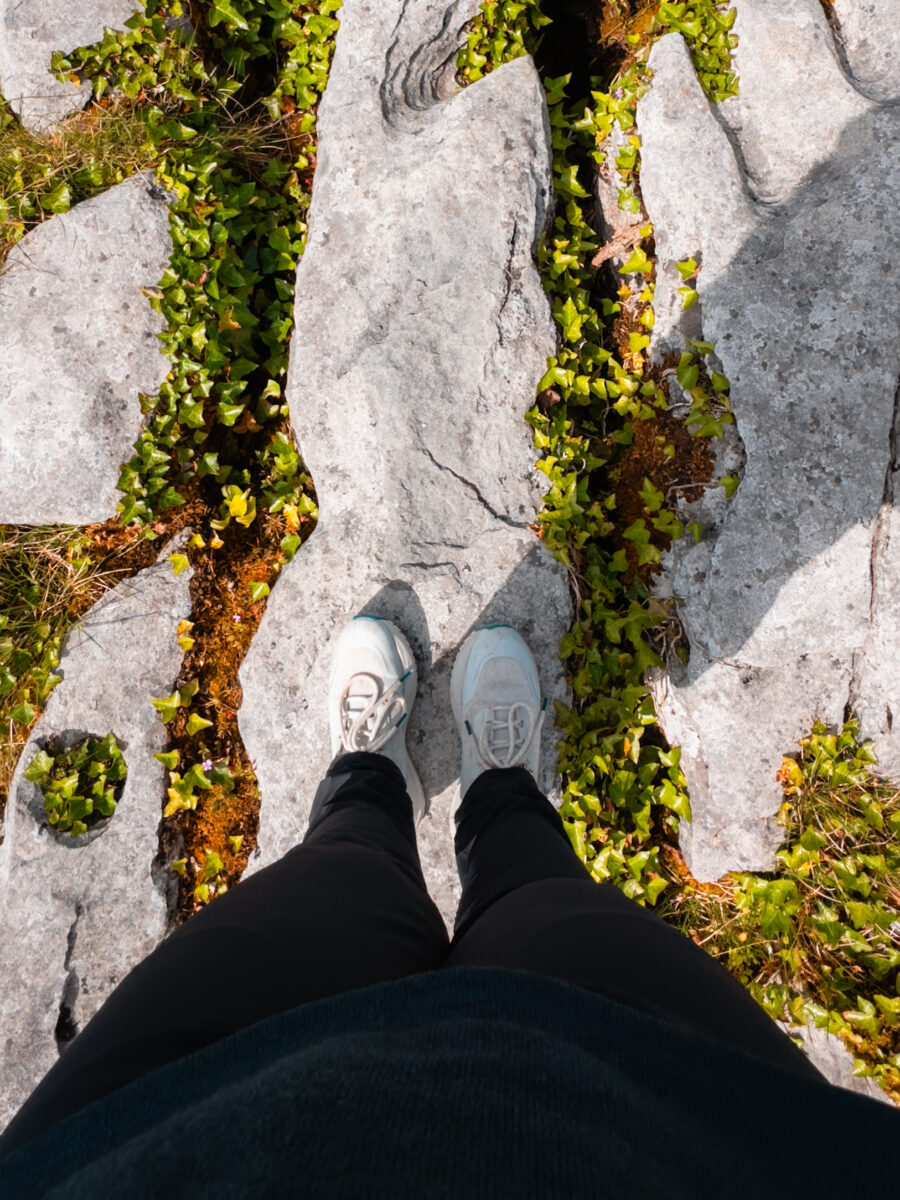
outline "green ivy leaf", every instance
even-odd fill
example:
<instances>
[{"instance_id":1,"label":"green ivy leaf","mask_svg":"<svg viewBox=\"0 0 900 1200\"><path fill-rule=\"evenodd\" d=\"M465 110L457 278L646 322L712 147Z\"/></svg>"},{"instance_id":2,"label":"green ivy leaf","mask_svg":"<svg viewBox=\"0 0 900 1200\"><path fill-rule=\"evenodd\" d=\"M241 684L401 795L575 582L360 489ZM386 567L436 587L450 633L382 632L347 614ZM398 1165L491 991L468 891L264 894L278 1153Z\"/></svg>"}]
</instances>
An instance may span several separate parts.
<instances>
[{"instance_id":1,"label":"green ivy leaf","mask_svg":"<svg viewBox=\"0 0 900 1200\"><path fill-rule=\"evenodd\" d=\"M68 183L62 182L41 198L40 203L44 211L56 214L67 212L72 204L72 193Z\"/></svg>"},{"instance_id":2,"label":"green ivy leaf","mask_svg":"<svg viewBox=\"0 0 900 1200\"><path fill-rule=\"evenodd\" d=\"M193 736L202 730L211 727L213 722L200 716L198 713L191 713L187 722L187 732L189 736Z\"/></svg>"},{"instance_id":3,"label":"green ivy leaf","mask_svg":"<svg viewBox=\"0 0 900 1200\"><path fill-rule=\"evenodd\" d=\"M619 269L620 274L629 274L636 273L649 274L653 271L653 266L642 247L638 245L634 249L632 254Z\"/></svg>"},{"instance_id":4,"label":"green ivy leaf","mask_svg":"<svg viewBox=\"0 0 900 1200\"><path fill-rule=\"evenodd\" d=\"M170 696L162 698L151 698L151 703L160 715L163 724L167 724L171 722L181 704L181 700L178 691L174 691Z\"/></svg>"},{"instance_id":5,"label":"green ivy leaf","mask_svg":"<svg viewBox=\"0 0 900 1200\"><path fill-rule=\"evenodd\" d=\"M49 776L54 760L47 752L42 750L35 755L24 772L25 779L36 784L43 784Z\"/></svg>"},{"instance_id":6,"label":"green ivy leaf","mask_svg":"<svg viewBox=\"0 0 900 1200\"><path fill-rule=\"evenodd\" d=\"M13 707L10 713L11 719L16 722L23 725L30 725L34 719L36 711L33 705L27 702L22 702Z\"/></svg>"}]
</instances>

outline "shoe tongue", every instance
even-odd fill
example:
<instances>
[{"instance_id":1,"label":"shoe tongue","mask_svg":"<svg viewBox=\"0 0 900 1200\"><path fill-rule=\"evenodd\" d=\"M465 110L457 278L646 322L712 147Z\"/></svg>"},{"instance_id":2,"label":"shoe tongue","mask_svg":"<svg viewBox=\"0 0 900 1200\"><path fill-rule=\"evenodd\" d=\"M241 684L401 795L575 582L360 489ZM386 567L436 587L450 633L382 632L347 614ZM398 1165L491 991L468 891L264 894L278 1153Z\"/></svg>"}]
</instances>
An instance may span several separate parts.
<instances>
[{"instance_id":1,"label":"shoe tongue","mask_svg":"<svg viewBox=\"0 0 900 1200\"><path fill-rule=\"evenodd\" d=\"M496 705L492 707L483 727L480 743L483 755L497 767L514 766L522 757L527 748L534 729L534 718L529 706L521 702L515 702L510 705Z\"/></svg>"},{"instance_id":2,"label":"shoe tongue","mask_svg":"<svg viewBox=\"0 0 900 1200\"><path fill-rule=\"evenodd\" d=\"M371 702L378 699L382 691L382 684L376 676L366 673L358 673L350 678L345 688L342 703L346 705L352 701L355 707L360 711Z\"/></svg>"}]
</instances>

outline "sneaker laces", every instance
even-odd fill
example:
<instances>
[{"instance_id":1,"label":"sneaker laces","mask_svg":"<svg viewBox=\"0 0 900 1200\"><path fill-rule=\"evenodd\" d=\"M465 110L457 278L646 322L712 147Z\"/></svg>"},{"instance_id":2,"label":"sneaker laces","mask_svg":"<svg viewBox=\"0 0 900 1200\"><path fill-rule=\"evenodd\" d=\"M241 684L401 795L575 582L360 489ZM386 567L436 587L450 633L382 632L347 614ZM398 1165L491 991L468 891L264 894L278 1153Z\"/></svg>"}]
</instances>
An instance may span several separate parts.
<instances>
[{"instance_id":1,"label":"sneaker laces","mask_svg":"<svg viewBox=\"0 0 900 1200\"><path fill-rule=\"evenodd\" d=\"M345 749L352 752L376 752L387 742L408 714L407 703L402 687L409 675L409 671L386 689L378 676L362 671L350 678L341 698L341 735Z\"/></svg>"},{"instance_id":2,"label":"sneaker laces","mask_svg":"<svg viewBox=\"0 0 900 1200\"><path fill-rule=\"evenodd\" d=\"M486 767L504 768L518 765L524 758L533 739L542 725L544 713L542 709L536 716L532 707L520 700L510 705L495 705L490 707L490 715L485 720L476 739L477 753Z\"/></svg>"}]
</instances>

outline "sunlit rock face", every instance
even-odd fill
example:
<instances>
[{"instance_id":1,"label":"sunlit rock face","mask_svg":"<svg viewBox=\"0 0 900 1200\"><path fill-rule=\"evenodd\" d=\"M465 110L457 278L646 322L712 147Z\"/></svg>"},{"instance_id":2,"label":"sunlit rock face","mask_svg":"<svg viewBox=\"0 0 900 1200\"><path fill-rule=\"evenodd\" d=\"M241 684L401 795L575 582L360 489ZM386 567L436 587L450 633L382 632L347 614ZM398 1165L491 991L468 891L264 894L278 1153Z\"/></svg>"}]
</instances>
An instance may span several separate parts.
<instances>
[{"instance_id":1,"label":"sunlit rock face","mask_svg":"<svg viewBox=\"0 0 900 1200\"><path fill-rule=\"evenodd\" d=\"M743 478L730 502L719 487L686 511L708 526L699 545L675 544L658 590L674 598L691 646L688 667L673 665L654 680L655 701L666 736L681 747L695 819L681 839L696 876L710 880L731 869L768 869L781 834L773 819L782 798L775 771L817 717L838 724L848 710L860 714L864 734L874 737L883 768L900 778L900 614L900 531L894 506L897 457L896 400L900 367L900 302L894 252L900 221L900 111L887 101L900 94L900 67L893 33L873 57L870 23L848 18L896 10L895 2L835 5L848 20L838 44L817 0L737 0L739 96L714 109L703 95L681 37L668 35L652 50L653 85L638 109L644 202L654 225L659 258L654 351L658 356L698 336L714 342L717 366L729 377L737 434L727 449ZM701 262L698 305L682 314L675 263L692 256Z\"/></svg>"},{"instance_id":2,"label":"sunlit rock face","mask_svg":"<svg viewBox=\"0 0 900 1200\"><path fill-rule=\"evenodd\" d=\"M531 532L542 493L529 427L523 419L556 341L550 312L532 259L551 201L549 135L543 93L531 58L520 59L459 91L454 66L462 26L478 4L348 0L341 11L336 53L319 118L319 153L308 245L298 272L288 395L294 432L317 489L321 517L315 533L283 573L241 672L244 696L239 725L263 792L257 866L275 859L302 836L315 788L330 759L326 700L332 641L350 615L363 610L394 618L410 638L419 658L420 689L408 742L432 804L418 837L426 876L445 917L451 921L458 891L447 816L458 789L459 745L449 706L449 673L457 646L472 627L505 620L525 634L538 659L545 695L555 700L566 695L557 646L571 619L565 574ZM544 737L544 785L555 786L555 733L548 720Z\"/></svg>"},{"instance_id":3,"label":"sunlit rock face","mask_svg":"<svg viewBox=\"0 0 900 1200\"><path fill-rule=\"evenodd\" d=\"M171 249L168 202L149 174L140 174L40 224L10 251L0 281L0 522L23 524L85 524L112 519L121 497L116 484L144 423L139 395L156 393L169 367L158 337L166 322L152 310L142 289L156 285L167 266Z\"/></svg>"}]
</instances>

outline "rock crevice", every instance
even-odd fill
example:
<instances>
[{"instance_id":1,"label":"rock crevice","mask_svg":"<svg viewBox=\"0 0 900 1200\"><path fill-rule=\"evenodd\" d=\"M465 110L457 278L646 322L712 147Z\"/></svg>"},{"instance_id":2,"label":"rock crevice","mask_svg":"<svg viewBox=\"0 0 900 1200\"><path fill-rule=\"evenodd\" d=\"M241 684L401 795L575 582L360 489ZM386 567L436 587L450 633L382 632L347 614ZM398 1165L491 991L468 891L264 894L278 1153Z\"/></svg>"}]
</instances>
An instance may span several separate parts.
<instances>
[{"instance_id":1,"label":"rock crevice","mask_svg":"<svg viewBox=\"0 0 900 1200\"><path fill-rule=\"evenodd\" d=\"M441 471L446 471L467 489L474 494L479 503L492 518L505 524L512 528L525 529L529 527L529 523L525 521L517 521L507 515L494 509L482 493L477 484L465 478L451 467L438 461L431 450L424 443L420 443L422 451L429 460Z\"/></svg>"},{"instance_id":2,"label":"rock crevice","mask_svg":"<svg viewBox=\"0 0 900 1200\"><path fill-rule=\"evenodd\" d=\"M63 968L66 974L59 1005L59 1015L54 1032L56 1042L61 1054L67 1044L72 1041L80 1030L75 1015L80 980L72 965L77 942L78 928L84 914L84 905L78 901L75 906L75 914L68 933Z\"/></svg>"},{"instance_id":3,"label":"rock crevice","mask_svg":"<svg viewBox=\"0 0 900 1200\"><path fill-rule=\"evenodd\" d=\"M408 11L411 4L421 5L421 0L404 0L385 57L385 71L379 90L382 114L386 126L398 130L411 131L415 129L418 116L443 101L451 98L456 92L456 58L462 25L475 14L478 5L469 0L458 0L454 4L434 6L437 30L422 42L422 26L409 20Z\"/></svg>"},{"instance_id":4,"label":"rock crevice","mask_svg":"<svg viewBox=\"0 0 900 1200\"><path fill-rule=\"evenodd\" d=\"M868 99L880 103L896 99L900 93L900 0L831 0L824 9L835 36L837 52L847 77L858 92Z\"/></svg>"}]
</instances>

